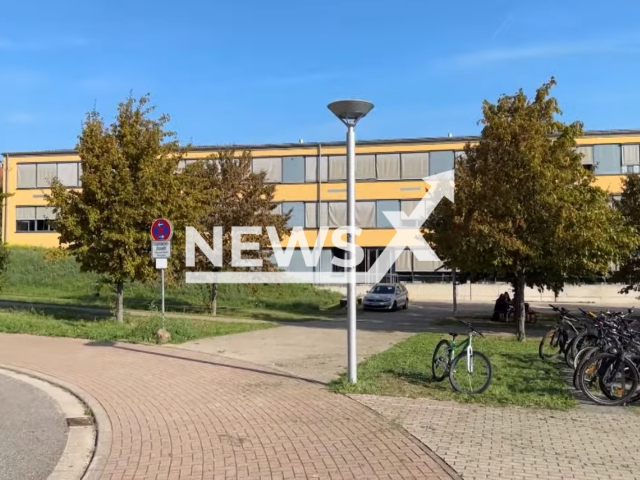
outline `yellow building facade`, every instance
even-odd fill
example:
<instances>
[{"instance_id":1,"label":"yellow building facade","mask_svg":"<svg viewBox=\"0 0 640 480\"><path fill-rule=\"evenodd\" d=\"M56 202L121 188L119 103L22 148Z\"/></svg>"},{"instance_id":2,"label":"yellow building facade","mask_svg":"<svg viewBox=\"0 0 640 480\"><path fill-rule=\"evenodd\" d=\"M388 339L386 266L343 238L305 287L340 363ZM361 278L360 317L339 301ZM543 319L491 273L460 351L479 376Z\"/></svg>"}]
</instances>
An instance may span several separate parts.
<instances>
[{"instance_id":1,"label":"yellow building facade","mask_svg":"<svg viewBox=\"0 0 640 480\"><path fill-rule=\"evenodd\" d=\"M363 232L356 240L365 250L365 258L358 270L367 271L395 232L382 212L398 210L411 212L428 187L421 179L453 168L454 160L468 142L474 143L478 137L448 137L365 141L359 142L356 147L356 222ZM344 142L268 145L240 145L233 147L238 151L248 150L253 155L253 171L265 171L269 181L277 184L275 200L279 211L292 211L290 225L303 227L310 244L315 242L318 226L333 227L346 225L346 154ZM81 188L81 168L79 156L73 151L44 151L40 152L16 152L3 154L4 191L9 194L3 205L2 239L8 244L53 247L59 244L53 220L54 216L45 199L51 179L55 177L70 188ZM585 167L593 169L597 177L597 184L614 195L620 193L623 174L640 171L640 131L588 131L578 142ZM435 262L420 262L407 251L396 263L396 273L406 278L437 270L439 264ZM221 147L194 147L185 162L192 162L208 156ZM330 231L324 246L327 254L322 256L321 263L328 264L332 247Z\"/></svg>"}]
</instances>

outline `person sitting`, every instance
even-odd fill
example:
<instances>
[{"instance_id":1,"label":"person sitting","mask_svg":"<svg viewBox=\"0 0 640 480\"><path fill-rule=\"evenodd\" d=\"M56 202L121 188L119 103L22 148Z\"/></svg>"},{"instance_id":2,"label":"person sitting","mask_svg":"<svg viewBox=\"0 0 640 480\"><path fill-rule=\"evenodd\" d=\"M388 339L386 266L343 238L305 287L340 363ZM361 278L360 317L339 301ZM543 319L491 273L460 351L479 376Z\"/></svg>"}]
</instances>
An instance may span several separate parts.
<instances>
[{"instance_id":1,"label":"person sitting","mask_svg":"<svg viewBox=\"0 0 640 480\"><path fill-rule=\"evenodd\" d=\"M492 317L492 321L505 321L508 311L510 304L505 297L505 294L501 294L498 298L495 303L493 316Z\"/></svg>"}]
</instances>

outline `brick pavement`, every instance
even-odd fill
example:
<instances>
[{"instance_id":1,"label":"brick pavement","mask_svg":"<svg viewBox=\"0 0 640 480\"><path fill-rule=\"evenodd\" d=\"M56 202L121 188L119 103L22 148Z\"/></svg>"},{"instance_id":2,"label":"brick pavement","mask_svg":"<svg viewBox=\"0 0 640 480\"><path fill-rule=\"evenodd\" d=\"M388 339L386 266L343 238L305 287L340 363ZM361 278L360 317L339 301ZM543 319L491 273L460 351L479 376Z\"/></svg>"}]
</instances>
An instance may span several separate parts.
<instances>
[{"instance_id":1,"label":"brick pavement","mask_svg":"<svg viewBox=\"0 0 640 480\"><path fill-rule=\"evenodd\" d=\"M585 406L568 411L539 410L508 407L502 408L439 401L423 398L418 399L364 395L352 395L355 399L375 410L391 421L397 422L432 449L467 480L486 479L532 480L536 479L627 480L640 479L640 413L637 408Z\"/></svg>"},{"instance_id":2,"label":"brick pavement","mask_svg":"<svg viewBox=\"0 0 640 480\"><path fill-rule=\"evenodd\" d=\"M402 479L406 478L433 479L458 478L451 469L413 437L364 406L344 396L332 394L321 385L300 380L279 372L239 361L191 351L139 345L94 343L83 340L0 334L0 363L42 373L79 387L102 406L111 425L111 447L101 478L108 480L142 479L157 480L186 479Z\"/></svg>"}]
</instances>

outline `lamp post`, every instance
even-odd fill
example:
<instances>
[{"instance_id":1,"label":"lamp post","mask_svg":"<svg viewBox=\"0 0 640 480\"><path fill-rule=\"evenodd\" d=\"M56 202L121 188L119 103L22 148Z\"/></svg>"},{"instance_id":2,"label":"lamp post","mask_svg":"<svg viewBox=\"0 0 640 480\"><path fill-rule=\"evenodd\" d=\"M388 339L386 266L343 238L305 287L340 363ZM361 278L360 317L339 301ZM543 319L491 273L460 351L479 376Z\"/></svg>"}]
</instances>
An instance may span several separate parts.
<instances>
[{"instance_id":1,"label":"lamp post","mask_svg":"<svg viewBox=\"0 0 640 480\"><path fill-rule=\"evenodd\" d=\"M373 103L357 100L343 100L333 102L328 105L329 110L341 120L347 127L346 143L347 149L347 244L348 248L347 281L348 337L348 378L350 383L357 383L356 331L356 280L355 249L355 138L354 128L358 121L369 113L373 107Z\"/></svg>"}]
</instances>

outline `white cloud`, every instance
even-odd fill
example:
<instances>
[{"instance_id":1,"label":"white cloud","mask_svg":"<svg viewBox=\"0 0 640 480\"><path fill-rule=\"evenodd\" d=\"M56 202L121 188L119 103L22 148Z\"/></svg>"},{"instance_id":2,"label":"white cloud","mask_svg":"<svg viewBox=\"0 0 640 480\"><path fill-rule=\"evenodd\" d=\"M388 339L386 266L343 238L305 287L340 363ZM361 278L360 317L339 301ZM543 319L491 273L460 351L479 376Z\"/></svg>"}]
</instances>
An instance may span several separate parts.
<instances>
[{"instance_id":1,"label":"white cloud","mask_svg":"<svg viewBox=\"0 0 640 480\"><path fill-rule=\"evenodd\" d=\"M487 65L538 58L550 58L595 55L610 53L633 53L640 52L640 41L621 41L604 41L570 42L541 45L522 46L518 47L490 49L456 55L436 62L436 67L441 68L464 69L471 69Z\"/></svg>"}]
</instances>

